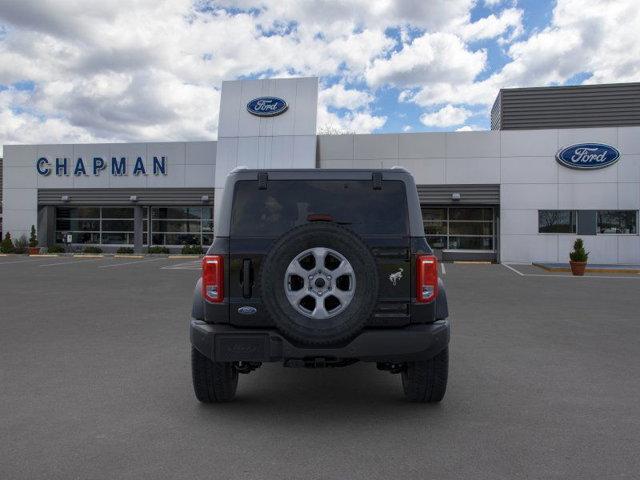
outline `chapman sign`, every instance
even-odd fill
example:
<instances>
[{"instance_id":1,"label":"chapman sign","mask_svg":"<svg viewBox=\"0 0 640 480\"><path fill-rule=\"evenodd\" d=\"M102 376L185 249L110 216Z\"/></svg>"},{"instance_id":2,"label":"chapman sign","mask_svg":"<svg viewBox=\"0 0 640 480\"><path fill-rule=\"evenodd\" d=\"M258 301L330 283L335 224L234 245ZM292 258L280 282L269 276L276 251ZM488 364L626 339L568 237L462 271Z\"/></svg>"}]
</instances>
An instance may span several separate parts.
<instances>
[{"instance_id":1,"label":"chapman sign","mask_svg":"<svg viewBox=\"0 0 640 480\"><path fill-rule=\"evenodd\" d=\"M263 117L276 116L282 114L287 110L288 106L285 100L277 97L261 97L251 100L247 105L248 112L254 115Z\"/></svg>"},{"instance_id":2,"label":"chapman sign","mask_svg":"<svg viewBox=\"0 0 640 480\"><path fill-rule=\"evenodd\" d=\"M615 148L608 145L596 143L585 143L570 146L562 149L557 153L556 158L559 163L567 167L575 169L591 170L605 168L617 162L620 156L619 151Z\"/></svg>"},{"instance_id":3,"label":"chapman sign","mask_svg":"<svg viewBox=\"0 0 640 480\"><path fill-rule=\"evenodd\" d=\"M153 156L151 165L145 165L143 157L138 157L133 161L128 161L127 157L112 157L109 161L99 157L94 157L90 159L84 159L80 157L73 161L65 157L61 158L49 159L45 157L38 158L36 162L37 173L43 176L47 176L53 173L58 176L66 176L70 175L79 176L99 176L102 172L109 173L113 176L124 176L130 173L135 176L152 174L155 175L167 175L167 164L165 156L158 157Z\"/></svg>"}]
</instances>

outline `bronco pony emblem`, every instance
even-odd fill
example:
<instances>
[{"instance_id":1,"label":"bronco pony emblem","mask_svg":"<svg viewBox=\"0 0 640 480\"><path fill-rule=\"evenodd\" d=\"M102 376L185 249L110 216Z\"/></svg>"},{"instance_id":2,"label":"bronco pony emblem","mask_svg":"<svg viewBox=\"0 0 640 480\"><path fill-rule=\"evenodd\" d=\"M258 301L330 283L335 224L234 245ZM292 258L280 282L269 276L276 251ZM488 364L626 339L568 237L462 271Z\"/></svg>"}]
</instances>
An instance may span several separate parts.
<instances>
[{"instance_id":1,"label":"bronco pony emblem","mask_svg":"<svg viewBox=\"0 0 640 480\"><path fill-rule=\"evenodd\" d=\"M393 285L394 287L397 283L397 281L401 279L403 270L402 268L399 268L399 271L391 274L389 275L389 279Z\"/></svg>"}]
</instances>

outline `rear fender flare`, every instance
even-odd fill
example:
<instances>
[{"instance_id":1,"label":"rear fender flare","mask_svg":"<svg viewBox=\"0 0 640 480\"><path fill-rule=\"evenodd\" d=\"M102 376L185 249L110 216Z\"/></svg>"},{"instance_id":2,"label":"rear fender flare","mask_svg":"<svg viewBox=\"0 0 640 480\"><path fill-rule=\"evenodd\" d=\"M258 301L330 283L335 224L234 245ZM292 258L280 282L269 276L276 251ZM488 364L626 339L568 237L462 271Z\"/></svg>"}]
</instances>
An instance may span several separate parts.
<instances>
[{"instance_id":1,"label":"rear fender flare","mask_svg":"<svg viewBox=\"0 0 640 480\"><path fill-rule=\"evenodd\" d=\"M202 297L202 278L199 278L196 283L194 290L192 308L192 318L199 320L205 320L205 308L204 301Z\"/></svg>"},{"instance_id":2,"label":"rear fender flare","mask_svg":"<svg viewBox=\"0 0 640 480\"><path fill-rule=\"evenodd\" d=\"M441 320L446 319L449 315L447 298L443 280L438 277L438 295L436 299L436 313L435 311L436 320Z\"/></svg>"}]
</instances>

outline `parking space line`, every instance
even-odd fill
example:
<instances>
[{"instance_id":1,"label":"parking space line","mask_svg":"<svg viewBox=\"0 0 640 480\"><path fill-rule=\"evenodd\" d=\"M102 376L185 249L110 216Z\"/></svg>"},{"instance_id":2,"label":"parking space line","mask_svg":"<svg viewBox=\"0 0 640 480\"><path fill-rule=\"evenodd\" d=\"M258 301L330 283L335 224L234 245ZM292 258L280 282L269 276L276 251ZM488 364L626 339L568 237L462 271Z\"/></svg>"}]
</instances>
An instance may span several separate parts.
<instances>
[{"instance_id":1,"label":"parking space line","mask_svg":"<svg viewBox=\"0 0 640 480\"><path fill-rule=\"evenodd\" d=\"M505 263L502 263L503 266L514 272L520 276L524 276L526 275L522 273L516 269Z\"/></svg>"},{"instance_id":2,"label":"parking space line","mask_svg":"<svg viewBox=\"0 0 640 480\"><path fill-rule=\"evenodd\" d=\"M173 265L169 265L162 267L160 268L162 269L179 270L199 270L201 269L200 262L195 262L191 261L193 262L186 262Z\"/></svg>"},{"instance_id":3,"label":"parking space line","mask_svg":"<svg viewBox=\"0 0 640 480\"><path fill-rule=\"evenodd\" d=\"M154 258L152 259L141 260L129 262L124 262L115 264L105 265L104 265L97 267L101 269L104 268L111 268L123 266L136 264L143 263L152 262L162 260L165 258Z\"/></svg>"},{"instance_id":4,"label":"parking space line","mask_svg":"<svg viewBox=\"0 0 640 480\"><path fill-rule=\"evenodd\" d=\"M446 275L446 271L444 263L440 263L442 272L442 275Z\"/></svg>"},{"instance_id":5,"label":"parking space line","mask_svg":"<svg viewBox=\"0 0 640 480\"><path fill-rule=\"evenodd\" d=\"M83 259L76 261L59 262L55 263L40 265L38 266L42 267L45 267L61 265L67 265L83 263L95 262L96 261L102 260L102 258L96 258L92 259Z\"/></svg>"}]
</instances>

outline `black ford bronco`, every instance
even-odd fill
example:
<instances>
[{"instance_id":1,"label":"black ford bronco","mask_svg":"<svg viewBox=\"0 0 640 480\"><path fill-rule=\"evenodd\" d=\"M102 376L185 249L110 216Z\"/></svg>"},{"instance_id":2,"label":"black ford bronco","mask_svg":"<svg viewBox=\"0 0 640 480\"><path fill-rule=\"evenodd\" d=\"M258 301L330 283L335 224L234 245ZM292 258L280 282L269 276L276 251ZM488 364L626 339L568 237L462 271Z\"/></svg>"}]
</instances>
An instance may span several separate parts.
<instances>
[{"instance_id":1,"label":"black ford bronco","mask_svg":"<svg viewBox=\"0 0 640 480\"><path fill-rule=\"evenodd\" d=\"M224 402L234 399L239 373L249 373L265 362L283 362L285 367L344 367L358 361L376 362L379 369L401 374L406 399L416 402L439 402L445 394L448 372L448 347L450 331L446 296L435 256L426 242L418 196L412 175L402 168L379 170L258 170L236 169L228 176L215 225L215 238L202 263L202 275L196 284L190 328L193 385L197 399L203 402Z\"/></svg>"}]
</instances>

